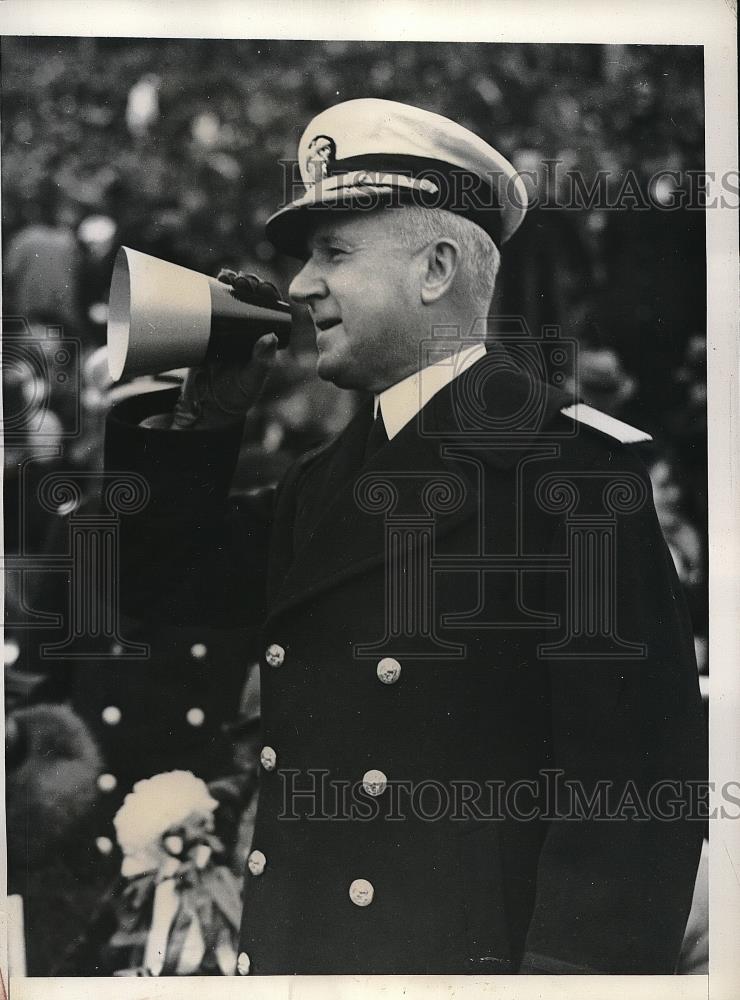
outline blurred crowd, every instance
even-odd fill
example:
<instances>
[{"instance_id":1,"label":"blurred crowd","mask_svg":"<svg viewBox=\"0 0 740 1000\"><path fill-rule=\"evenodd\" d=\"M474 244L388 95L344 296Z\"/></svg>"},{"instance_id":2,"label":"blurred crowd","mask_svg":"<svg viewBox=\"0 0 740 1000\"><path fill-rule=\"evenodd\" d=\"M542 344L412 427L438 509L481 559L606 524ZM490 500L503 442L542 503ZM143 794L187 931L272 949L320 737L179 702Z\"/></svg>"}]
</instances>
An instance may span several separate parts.
<instances>
[{"instance_id":1,"label":"blurred crowd","mask_svg":"<svg viewBox=\"0 0 740 1000\"><path fill-rule=\"evenodd\" d=\"M116 883L118 858L110 818L135 780L171 767L191 767L208 782L238 775L222 794L235 807L251 788L254 695L238 650L245 639L189 630L144 635L130 622L128 639L151 647L147 665L134 664L117 637L101 666L94 650L56 658L41 647L65 642L70 524L94 509L101 468L105 412L118 397L157 385L111 385L104 350L108 290L115 253L123 244L209 274L226 265L259 273L285 291L296 266L264 241L263 222L283 199L299 131L314 113L337 101L369 95L416 103L455 118L499 147L523 172L539 204L506 249L492 315L515 318L533 335L556 326L579 347L572 382L583 401L651 432L655 442L645 450L660 522L690 602L700 673L708 672L705 250L703 213L686 206L668 210L659 197L644 207L545 207L553 187L542 164L556 160L590 184L604 170L616 187L630 170L647 191L655 172L670 168L678 179L703 166L702 52L691 47L33 38L2 38L3 401L5 446L5 632L10 884L27 906L27 926L45 930L29 940L29 968L34 974L101 972L99 938L109 932L104 904ZM291 347L283 352L261 402L249 416L234 488L248 491L277 481L299 453L339 432L358 401L315 378L312 332L305 318L297 317ZM50 473L63 473L82 485L55 505L38 501ZM146 718L164 697L188 723L147 727ZM219 671L220 692L203 678L204 665Z\"/></svg>"}]
</instances>

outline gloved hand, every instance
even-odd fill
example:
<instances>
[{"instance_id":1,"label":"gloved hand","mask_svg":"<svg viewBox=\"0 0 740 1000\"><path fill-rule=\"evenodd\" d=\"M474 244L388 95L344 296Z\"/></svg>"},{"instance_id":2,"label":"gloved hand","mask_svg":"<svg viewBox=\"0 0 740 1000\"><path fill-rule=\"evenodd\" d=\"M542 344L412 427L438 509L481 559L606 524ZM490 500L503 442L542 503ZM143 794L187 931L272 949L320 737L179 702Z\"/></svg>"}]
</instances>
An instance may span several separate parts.
<instances>
[{"instance_id":1,"label":"gloved hand","mask_svg":"<svg viewBox=\"0 0 740 1000\"><path fill-rule=\"evenodd\" d=\"M174 411L172 429L214 429L228 425L245 416L260 394L276 354L279 339L273 332L260 337L254 345L251 358L245 361L215 361L201 367L189 369ZM272 283L262 281L255 275L222 268L216 279L232 286L235 296L242 301L270 308L274 307L280 298L278 290Z\"/></svg>"}]
</instances>

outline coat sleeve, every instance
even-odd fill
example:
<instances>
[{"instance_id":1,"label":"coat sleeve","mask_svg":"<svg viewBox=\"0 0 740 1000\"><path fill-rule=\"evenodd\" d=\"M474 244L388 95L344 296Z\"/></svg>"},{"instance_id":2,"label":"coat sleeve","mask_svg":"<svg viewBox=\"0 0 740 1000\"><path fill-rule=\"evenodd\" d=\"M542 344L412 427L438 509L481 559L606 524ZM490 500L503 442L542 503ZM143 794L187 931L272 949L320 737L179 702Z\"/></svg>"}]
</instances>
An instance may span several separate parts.
<instances>
[{"instance_id":1,"label":"coat sleeve","mask_svg":"<svg viewBox=\"0 0 740 1000\"><path fill-rule=\"evenodd\" d=\"M141 621L155 621L159 624L249 628L259 626L264 616L265 586L272 511L272 490L256 496L232 498L228 495L243 433L243 420L218 431L173 431L140 426L142 419L171 411L179 390L168 390L129 398L112 409L106 424L105 463L107 473L136 473L147 497L140 510L120 517L120 603L124 613Z\"/></svg>"},{"instance_id":2,"label":"coat sleeve","mask_svg":"<svg viewBox=\"0 0 740 1000\"><path fill-rule=\"evenodd\" d=\"M604 465L580 481L582 512L603 516L603 470L618 477L621 470L642 482L645 498L637 510L616 515L614 599L606 602L615 615L616 632L622 640L643 645L645 654L627 659L610 659L596 650L577 659L543 656L549 681L550 723L548 766L559 772L559 789L570 783L581 791L580 807L568 791L559 792L555 819L549 820L539 861L535 905L526 940L521 973L674 973L691 900L705 824L695 817L695 785L706 781L706 751L704 721L690 626L679 583L654 511L649 480L640 461L625 449L616 447ZM550 574L547 605L563 617L566 587L562 574ZM566 526L559 526L554 549L561 555L568 545ZM590 598L599 597L601 584L593 579L588 586ZM589 595L581 591L580 610L584 615Z\"/></svg>"}]
</instances>

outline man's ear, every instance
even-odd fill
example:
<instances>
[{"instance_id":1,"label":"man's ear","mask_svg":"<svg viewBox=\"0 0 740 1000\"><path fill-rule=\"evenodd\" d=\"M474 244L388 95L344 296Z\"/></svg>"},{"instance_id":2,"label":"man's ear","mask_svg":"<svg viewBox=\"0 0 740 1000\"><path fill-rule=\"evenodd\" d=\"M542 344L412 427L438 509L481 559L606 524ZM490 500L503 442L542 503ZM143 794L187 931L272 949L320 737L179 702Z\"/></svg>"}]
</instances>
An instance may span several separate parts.
<instances>
[{"instance_id":1,"label":"man's ear","mask_svg":"<svg viewBox=\"0 0 740 1000\"><path fill-rule=\"evenodd\" d=\"M452 286L459 266L460 254L459 244L453 239L445 237L430 244L424 251L421 291L421 299L423 304L432 304L438 301L448 293Z\"/></svg>"}]
</instances>

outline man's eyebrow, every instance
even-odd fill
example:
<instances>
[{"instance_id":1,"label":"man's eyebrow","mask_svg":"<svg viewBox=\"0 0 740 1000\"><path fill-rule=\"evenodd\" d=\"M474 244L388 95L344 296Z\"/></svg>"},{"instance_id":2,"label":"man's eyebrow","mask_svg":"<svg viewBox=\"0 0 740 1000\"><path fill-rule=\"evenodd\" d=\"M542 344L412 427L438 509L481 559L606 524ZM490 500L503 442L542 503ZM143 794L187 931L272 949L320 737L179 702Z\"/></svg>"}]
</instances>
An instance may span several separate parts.
<instances>
[{"instance_id":1,"label":"man's eyebrow","mask_svg":"<svg viewBox=\"0 0 740 1000\"><path fill-rule=\"evenodd\" d=\"M316 248L324 248L330 245L340 245L349 249L352 245L351 242L341 236L333 231L330 231L325 233L314 235L311 240L311 245Z\"/></svg>"}]
</instances>

